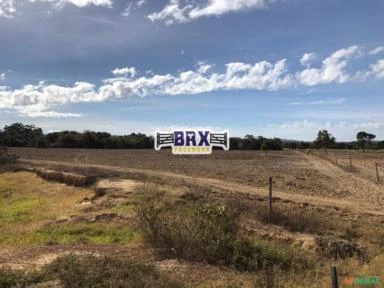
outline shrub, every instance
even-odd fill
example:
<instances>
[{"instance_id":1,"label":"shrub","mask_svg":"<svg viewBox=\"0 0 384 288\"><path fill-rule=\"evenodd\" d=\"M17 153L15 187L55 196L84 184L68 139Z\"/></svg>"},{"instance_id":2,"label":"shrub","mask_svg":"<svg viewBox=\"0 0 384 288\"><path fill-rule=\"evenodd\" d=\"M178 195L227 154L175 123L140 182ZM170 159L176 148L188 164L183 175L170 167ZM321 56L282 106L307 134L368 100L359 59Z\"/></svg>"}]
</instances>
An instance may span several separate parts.
<instances>
[{"instance_id":1,"label":"shrub","mask_svg":"<svg viewBox=\"0 0 384 288\"><path fill-rule=\"evenodd\" d=\"M161 274L152 266L132 262L128 260L124 260L102 256L98 257L90 255L85 255L81 256L72 254L64 256L55 260L47 269L50 274L59 278L64 288L88 288L109 287L120 288L160 287L175 288L182 287L182 285L170 280Z\"/></svg>"},{"instance_id":2,"label":"shrub","mask_svg":"<svg viewBox=\"0 0 384 288\"><path fill-rule=\"evenodd\" d=\"M297 257L292 257L294 252L290 253L290 249L279 247L263 240L255 240L250 237L240 236L237 220L237 213L229 207L221 204L206 204L199 202L190 203L184 202L172 203L166 200L164 196L159 193L155 193L143 200L138 210L138 224L145 238L164 253L185 259L232 266L241 271L253 271L265 268L269 266L277 266L283 269L291 269L297 266L304 267L309 265L305 257L297 262Z\"/></svg>"}]
</instances>

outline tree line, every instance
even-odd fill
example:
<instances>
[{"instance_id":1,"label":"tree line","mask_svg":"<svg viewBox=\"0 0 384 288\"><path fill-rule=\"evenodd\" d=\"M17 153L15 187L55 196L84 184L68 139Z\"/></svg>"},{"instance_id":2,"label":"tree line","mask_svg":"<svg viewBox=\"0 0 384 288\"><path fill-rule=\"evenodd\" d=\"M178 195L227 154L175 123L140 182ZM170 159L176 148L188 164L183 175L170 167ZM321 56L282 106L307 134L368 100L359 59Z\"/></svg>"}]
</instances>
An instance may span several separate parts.
<instances>
[{"instance_id":1,"label":"tree line","mask_svg":"<svg viewBox=\"0 0 384 288\"><path fill-rule=\"evenodd\" d=\"M44 134L41 128L31 125L25 125L21 123L14 123L4 127L0 132L0 145L11 147L27 147L50 148L79 148L102 149L106 148L113 149L153 149L154 145L154 138L141 133L132 133L128 135L122 135L116 136L106 132L84 131L85 132L69 131L53 132ZM312 142L283 140L278 138L267 138L260 136L247 135L243 137L230 137L230 148L233 150L281 150L284 148L299 149L314 148L363 149L384 149L384 141L378 141L374 142L375 135L362 131L357 134L357 140L353 142L336 142L336 140L326 129L318 132L316 139Z\"/></svg>"},{"instance_id":2,"label":"tree line","mask_svg":"<svg viewBox=\"0 0 384 288\"><path fill-rule=\"evenodd\" d=\"M101 149L107 148L110 149L154 149L154 138L141 133L132 133L128 135L116 136L106 132L84 131L85 132L69 131L53 132L44 134L41 128L31 125L25 125L21 123L14 123L3 128L0 132L0 145L11 147L26 147L49 148L78 148ZM269 139L260 136L256 137L248 135L243 138L237 137L230 138L231 149L260 150L283 150L283 144L281 140L277 138Z\"/></svg>"}]
</instances>

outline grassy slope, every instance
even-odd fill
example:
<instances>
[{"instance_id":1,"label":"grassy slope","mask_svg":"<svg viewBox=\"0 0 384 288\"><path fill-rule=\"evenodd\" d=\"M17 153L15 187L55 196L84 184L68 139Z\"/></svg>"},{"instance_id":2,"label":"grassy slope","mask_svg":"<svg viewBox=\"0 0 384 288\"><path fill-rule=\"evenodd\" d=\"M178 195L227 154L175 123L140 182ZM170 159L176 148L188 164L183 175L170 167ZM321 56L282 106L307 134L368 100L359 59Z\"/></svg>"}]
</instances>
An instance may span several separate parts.
<instances>
[{"instance_id":1,"label":"grassy slope","mask_svg":"<svg viewBox=\"0 0 384 288\"><path fill-rule=\"evenodd\" d=\"M53 220L63 216L78 215L82 213L76 205L84 198L94 194L91 190L82 188L72 187L60 184L47 182L40 179L31 173L23 172L16 173L4 173L0 174L0 235L0 245L17 247L31 245L88 243L97 244L124 243L128 242L134 238L134 234L129 227L102 222L88 223L52 223Z\"/></svg>"}]
</instances>

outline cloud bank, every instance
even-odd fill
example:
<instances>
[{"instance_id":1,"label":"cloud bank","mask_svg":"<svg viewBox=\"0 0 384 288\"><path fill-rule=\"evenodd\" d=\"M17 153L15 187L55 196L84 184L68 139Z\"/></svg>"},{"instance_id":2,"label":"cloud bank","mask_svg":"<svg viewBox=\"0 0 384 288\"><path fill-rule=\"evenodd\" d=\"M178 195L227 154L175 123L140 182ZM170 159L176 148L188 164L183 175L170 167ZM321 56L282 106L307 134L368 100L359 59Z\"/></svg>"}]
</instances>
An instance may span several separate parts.
<instances>
[{"instance_id":1,"label":"cloud bank","mask_svg":"<svg viewBox=\"0 0 384 288\"><path fill-rule=\"evenodd\" d=\"M344 83L348 81L367 81L371 79L384 79L384 59L379 60L364 71L356 71L352 74L347 72L347 66L353 58L361 55L362 49L356 45L336 51L322 61L319 67L313 67L305 61L306 67L300 71L290 71L286 59L279 60L274 63L263 61L252 63L235 62L227 63L222 71L214 71L214 66L201 62L196 69L173 74L148 74L138 75L135 67L129 67L117 68L111 71L114 77L103 80L100 86L87 82L76 82L70 87L48 84L42 81L35 85L25 85L19 89L12 89L6 86L1 86L0 93L0 109L13 109L22 114L34 117L71 117L80 115L68 113L64 114L49 110L53 107L70 103L93 102L101 102L109 100L124 99L134 96L145 97L149 95L189 95L221 91L247 90L270 91L275 91L283 89L290 89L300 86L311 86L335 83ZM340 104L345 100L338 99L332 103L321 101L305 103L311 105Z\"/></svg>"}]
</instances>

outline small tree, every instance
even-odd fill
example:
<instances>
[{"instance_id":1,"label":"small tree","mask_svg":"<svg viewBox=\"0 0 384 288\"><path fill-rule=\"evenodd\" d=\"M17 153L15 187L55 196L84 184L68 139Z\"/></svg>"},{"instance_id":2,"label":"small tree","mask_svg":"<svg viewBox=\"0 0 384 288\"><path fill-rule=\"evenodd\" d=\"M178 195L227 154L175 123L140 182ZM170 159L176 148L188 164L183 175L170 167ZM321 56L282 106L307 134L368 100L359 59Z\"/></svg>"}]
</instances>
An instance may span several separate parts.
<instances>
[{"instance_id":1,"label":"small tree","mask_svg":"<svg viewBox=\"0 0 384 288\"><path fill-rule=\"evenodd\" d=\"M324 148L326 153L327 153L327 148L328 148L333 144L335 143L335 137L334 137L326 130L320 130L314 142L315 147L320 148Z\"/></svg>"},{"instance_id":2,"label":"small tree","mask_svg":"<svg viewBox=\"0 0 384 288\"><path fill-rule=\"evenodd\" d=\"M356 136L358 145L362 148L363 148L363 152L365 152L367 144L371 142L372 140L376 138L376 135L368 133L364 131L359 131Z\"/></svg>"}]
</instances>

